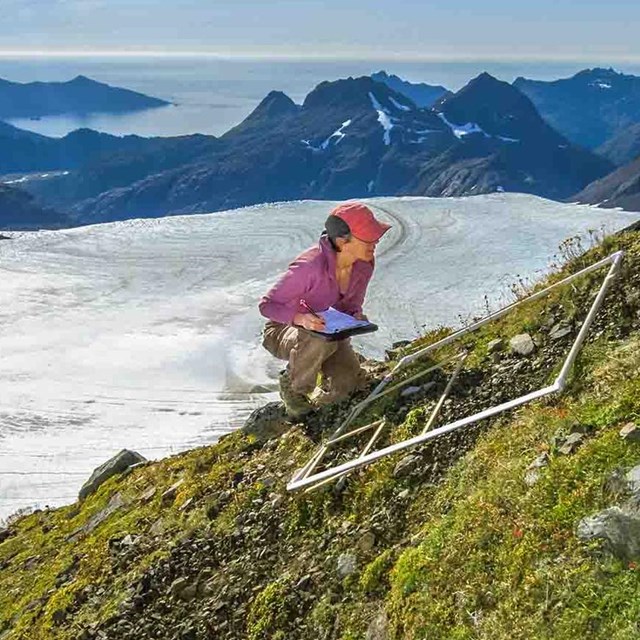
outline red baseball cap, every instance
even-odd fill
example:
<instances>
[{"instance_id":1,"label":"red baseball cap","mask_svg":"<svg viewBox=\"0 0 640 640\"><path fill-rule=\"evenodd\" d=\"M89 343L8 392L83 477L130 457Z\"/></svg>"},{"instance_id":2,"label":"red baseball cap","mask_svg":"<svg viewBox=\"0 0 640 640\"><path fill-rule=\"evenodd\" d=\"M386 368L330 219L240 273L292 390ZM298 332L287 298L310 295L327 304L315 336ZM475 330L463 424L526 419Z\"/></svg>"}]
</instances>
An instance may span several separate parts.
<instances>
[{"instance_id":1,"label":"red baseball cap","mask_svg":"<svg viewBox=\"0 0 640 640\"><path fill-rule=\"evenodd\" d=\"M351 234L355 237L365 242L375 242L381 238L391 226L376 219L370 209L362 203L356 202L349 202L337 206L332 210L330 214L341 218L349 227Z\"/></svg>"}]
</instances>

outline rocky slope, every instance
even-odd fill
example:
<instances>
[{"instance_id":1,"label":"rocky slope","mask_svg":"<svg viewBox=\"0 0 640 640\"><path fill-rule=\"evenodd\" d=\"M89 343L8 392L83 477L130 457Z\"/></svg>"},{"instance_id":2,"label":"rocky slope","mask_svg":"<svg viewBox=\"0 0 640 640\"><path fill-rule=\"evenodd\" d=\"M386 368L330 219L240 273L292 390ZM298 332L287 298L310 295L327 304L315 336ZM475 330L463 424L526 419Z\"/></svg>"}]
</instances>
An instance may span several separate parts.
<instances>
[{"instance_id":1,"label":"rocky slope","mask_svg":"<svg viewBox=\"0 0 640 640\"><path fill-rule=\"evenodd\" d=\"M616 134L602 145L596 149L597 153L611 161L617 166L622 166L640 157L640 121L622 129Z\"/></svg>"},{"instance_id":2,"label":"rocky slope","mask_svg":"<svg viewBox=\"0 0 640 640\"><path fill-rule=\"evenodd\" d=\"M622 207L626 211L640 211L640 156L637 159L588 185L582 190L568 199L568 201L599 205L604 208Z\"/></svg>"},{"instance_id":3,"label":"rocky slope","mask_svg":"<svg viewBox=\"0 0 640 640\"><path fill-rule=\"evenodd\" d=\"M629 231L580 256L580 246L567 242L562 249L571 260L550 282L618 249L626 249L622 270L609 292L564 393L436 440L414 451L387 458L339 482L312 493L288 494L285 484L357 398L293 424L283 419L279 406L268 406L250 419L244 429L215 444L154 463L142 462L83 492L84 500L60 509L42 511L16 518L0 534L0 636L3 640L122 638L194 639L207 638L367 638L371 639L488 638L632 638L638 635L638 548L633 536L640 519L627 497L638 492L631 469L640 462L637 422L640 412L640 233ZM604 274L598 272L518 310L463 340L470 355L437 424L536 388L554 378ZM390 424L383 444L420 432L448 378L442 371L374 403L360 418L363 424L384 414ZM446 335L441 328L389 353L392 359ZM367 363L372 385L393 363ZM335 453L338 461L367 440L365 436ZM412 366L407 376L432 362L427 359Z\"/></svg>"},{"instance_id":4,"label":"rocky slope","mask_svg":"<svg viewBox=\"0 0 640 640\"><path fill-rule=\"evenodd\" d=\"M71 221L67 216L50 208L43 208L36 203L33 196L19 189L0 184L0 229L8 230L28 230L46 228L62 228L70 225Z\"/></svg>"}]
</instances>

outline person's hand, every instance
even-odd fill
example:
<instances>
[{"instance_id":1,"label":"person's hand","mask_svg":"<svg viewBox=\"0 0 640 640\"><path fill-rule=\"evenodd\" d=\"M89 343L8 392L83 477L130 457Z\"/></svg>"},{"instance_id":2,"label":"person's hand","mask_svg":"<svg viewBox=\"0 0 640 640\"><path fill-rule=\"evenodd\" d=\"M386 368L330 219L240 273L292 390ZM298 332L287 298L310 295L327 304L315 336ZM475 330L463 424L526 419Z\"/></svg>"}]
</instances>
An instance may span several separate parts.
<instances>
[{"instance_id":1,"label":"person's hand","mask_svg":"<svg viewBox=\"0 0 640 640\"><path fill-rule=\"evenodd\" d=\"M321 318L319 318L309 313L298 313L294 316L293 323L306 329L316 331L323 331L325 328L325 321Z\"/></svg>"}]
</instances>

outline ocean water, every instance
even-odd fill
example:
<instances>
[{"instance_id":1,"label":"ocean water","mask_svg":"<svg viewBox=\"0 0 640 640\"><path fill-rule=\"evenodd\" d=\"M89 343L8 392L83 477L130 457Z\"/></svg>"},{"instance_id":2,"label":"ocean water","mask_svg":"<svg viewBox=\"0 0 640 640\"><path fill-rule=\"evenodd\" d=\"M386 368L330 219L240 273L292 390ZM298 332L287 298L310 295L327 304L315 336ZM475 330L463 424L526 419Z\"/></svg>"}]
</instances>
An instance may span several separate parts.
<instances>
[{"instance_id":1,"label":"ocean water","mask_svg":"<svg viewBox=\"0 0 640 640\"><path fill-rule=\"evenodd\" d=\"M301 102L306 94L322 81L369 74L382 69L411 81L442 85L455 91L484 70L502 80L510 82L520 75L530 78L547 80L570 76L587 67L612 67L621 72L640 74L640 64L610 64L605 60L578 62L443 61L439 62L384 60L319 60L225 59L209 57L164 57L74 58L0 58L0 78L18 82L45 81L66 81L80 74L105 83L134 90L170 101L175 105L124 115L94 114L82 116L66 116L45 117L40 120L18 119L9 121L16 126L58 138L77 128L86 127L116 135L171 136L198 133L220 135L244 119L270 90L282 90L297 102Z\"/></svg>"}]
</instances>

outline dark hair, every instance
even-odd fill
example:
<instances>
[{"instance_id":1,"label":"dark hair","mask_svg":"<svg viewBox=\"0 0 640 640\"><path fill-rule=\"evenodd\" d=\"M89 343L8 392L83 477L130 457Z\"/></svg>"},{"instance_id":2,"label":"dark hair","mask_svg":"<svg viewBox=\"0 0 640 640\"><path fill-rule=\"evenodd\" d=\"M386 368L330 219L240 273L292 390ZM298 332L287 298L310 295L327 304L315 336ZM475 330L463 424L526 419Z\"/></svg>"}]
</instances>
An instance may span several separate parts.
<instances>
[{"instance_id":1,"label":"dark hair","mask_svg":"<svg viewBox=\"0 0 640 640\"><path fill-rule=\"evenodd\" d=\"M349 237L351 234L350 226L341 218L335 215L330 215L325 222L325 231L334 249L337 249L336 240L339 238Z\"/></svg>"}]
</instances>

